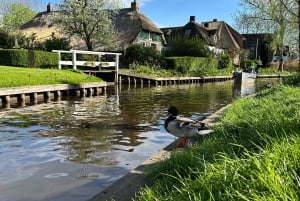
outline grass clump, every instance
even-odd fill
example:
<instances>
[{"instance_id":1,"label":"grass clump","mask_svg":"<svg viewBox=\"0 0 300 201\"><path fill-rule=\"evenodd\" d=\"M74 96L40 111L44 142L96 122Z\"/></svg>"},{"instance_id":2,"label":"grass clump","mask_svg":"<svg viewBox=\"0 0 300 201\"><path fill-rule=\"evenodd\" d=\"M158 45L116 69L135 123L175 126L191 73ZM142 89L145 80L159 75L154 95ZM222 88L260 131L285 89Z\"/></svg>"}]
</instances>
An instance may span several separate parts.
<instances>
[{"instance_id":1,"label":"grass clump","mask_svg":"<svg viewBox=\"0 0 300 201\"><path fill-rule=\"evenodd\" d=\"M163 162L155 169L149 173L149 178L154 184L150 187L146 188L140 192L139 201L162 200L176 200L180 201L191 200L196 201L219 200L275 200L300 200L299 188L300 184L300 108L300 88L282 85L278 85L255 96L237 100L226 110L222 119L214 127L215 131L212 135L204 137L199 144L181 152L176 151L172 154L170 159Z\"/></svg>"},{"instance_id":2,"label":"grass clump","mask_svg":"<svg viewBox=\"0 0 300 201\"><path fill-rule=\"evenodd\" d=\"M8 87L31 86L37 85L60 84L74 84L90 82L100 82L103 81L99 78L85 74L83 72L72 70L45 69L31 68L24 68L12 67L0 66L0 87Z\"/></svg>"}]
</instances>

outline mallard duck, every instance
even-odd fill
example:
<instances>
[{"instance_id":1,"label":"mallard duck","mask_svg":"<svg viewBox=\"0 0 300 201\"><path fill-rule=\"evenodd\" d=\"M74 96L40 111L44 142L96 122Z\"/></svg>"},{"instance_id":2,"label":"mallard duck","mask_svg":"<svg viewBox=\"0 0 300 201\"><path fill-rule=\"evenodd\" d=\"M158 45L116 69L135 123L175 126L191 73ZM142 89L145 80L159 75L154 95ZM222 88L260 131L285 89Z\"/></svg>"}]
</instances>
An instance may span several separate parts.
<instances>
[{"instance_id":1,"label":"mallard duck","mask_svg":"<svg viewBox=\"0 0 300 201\"><path fill-rule=\"evenodd\" d=\"M171 134L177 137L182 138L177 146L179 148L180 148L184 147L187 142L188 138L197 136L201 135L205 135L211 133L213 130L210 129L205 123L198 121L193 120L188 118L179 116L179 111L175 106L171 106L168 110L169 116L165 121L164 126L167 131Z\"/></svg>"}]
</instances>

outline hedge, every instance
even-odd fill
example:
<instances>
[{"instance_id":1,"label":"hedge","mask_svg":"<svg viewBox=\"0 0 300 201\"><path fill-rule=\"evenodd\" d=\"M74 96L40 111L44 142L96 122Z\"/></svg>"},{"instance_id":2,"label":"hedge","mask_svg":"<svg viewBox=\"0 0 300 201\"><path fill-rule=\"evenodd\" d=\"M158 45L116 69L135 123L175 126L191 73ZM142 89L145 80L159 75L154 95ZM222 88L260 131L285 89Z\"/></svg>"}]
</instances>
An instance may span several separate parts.
<instances>
[{"instance_id":1,"label":"hedge","mask_svg":"<svg viewBox=\"0 0 300 201\"><path fill-rule=\"evenodd\" d=\"M168 57L166 58L167 68L170 69L175 70L184 74L188 74L189 72L193 72L199 74L199 75L203 75L206 74L204 73L213 69L217 69L218 67L218 62L216 59L200 57Z\"/></svg>"},{"instance_id":2,"label":"hedge","mask_svg":"<svg viewBox=\"0 0 300 201\"><path fill-rule=\"evenodd\" d=\"M28 67L28 50L22 49L1 49L0 52L0 65L10 66L23 67Z\"/></svg>"},{"instance_id":3,"label":"hedge","mask_svg":"<svg viewBox=\"0 0 300 201\"><path fill-rule=\"evenodd\" d=\"M38 51L34 51L34 66L32 67L49 68L58 68L59 60L58 54L53 52Z\"/></svg>"},{"instance_id":4,"label":"hedge","mask_svg":"<svg viewBox=\"0 0 300 201\"><path fill-rule=\"evenodd\" d=\"M56 53L40 51L21 49L0 49L0 65L10 66L21 67L31 67L52 68L57 68L58 66L59 61L58 54Z\"/></svg>"}]
</instances>

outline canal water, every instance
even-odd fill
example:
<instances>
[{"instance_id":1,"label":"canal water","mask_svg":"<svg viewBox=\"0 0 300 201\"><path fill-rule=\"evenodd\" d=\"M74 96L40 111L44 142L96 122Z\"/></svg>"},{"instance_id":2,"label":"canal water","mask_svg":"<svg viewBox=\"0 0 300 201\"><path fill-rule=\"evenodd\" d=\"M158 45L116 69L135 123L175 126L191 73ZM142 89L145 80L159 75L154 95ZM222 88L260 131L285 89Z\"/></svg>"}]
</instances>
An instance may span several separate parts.
<instances>
[{"instance_id":1,"label":"canal water","mask_svg":"<svg viewBox=\"0 0 300 201\"><path fill-rule=\"evenodd\" d=\"M213 83L178 85L144 88L125 86L109 88L105 96L83 98L63 99L59 102L45 103L20 108L2 109L0 113L0 201L36 201L40 200L47 201L83 201L92 197L136 167L145 160L175 140L175 138L167 133L163 127L163 122L167 115L167 108L171 105L176 105L183 115L196 119L200 119L209 115L238 98L252 94L264 88L267 83L278 82L278 79L262 79L246 86L237 85L232 81Z\"/></svg>"}]
</instances>

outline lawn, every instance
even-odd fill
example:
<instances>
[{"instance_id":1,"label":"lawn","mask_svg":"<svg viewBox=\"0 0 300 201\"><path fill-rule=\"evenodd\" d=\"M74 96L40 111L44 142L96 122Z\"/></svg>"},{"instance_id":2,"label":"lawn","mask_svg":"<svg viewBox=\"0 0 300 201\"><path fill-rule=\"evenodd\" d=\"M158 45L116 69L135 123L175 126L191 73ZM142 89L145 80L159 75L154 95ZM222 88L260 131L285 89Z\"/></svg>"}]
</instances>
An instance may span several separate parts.
<instances>
[{"instance_id":1,"label":"lawn","mask_svg":"<svg viewBox=\"0 0 300 201\"><path fill-rule=\"evenodd\" d=\"M30 86L38 85L61 84L74 84L92 82L99 82L104 81L99 78L85 74L83 72L71 70L46 69L32 68L24 68L14 67L0 66L0 87L7 87Z\"/></svg>"}]
</instances>

